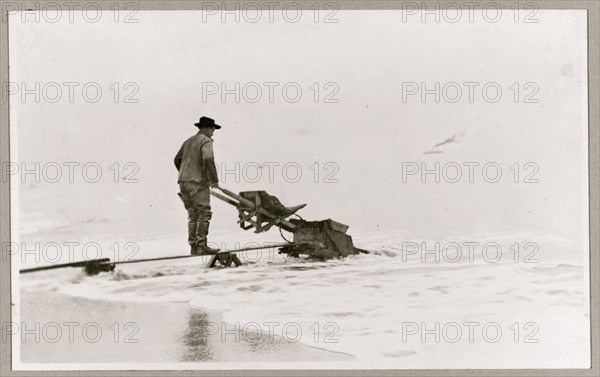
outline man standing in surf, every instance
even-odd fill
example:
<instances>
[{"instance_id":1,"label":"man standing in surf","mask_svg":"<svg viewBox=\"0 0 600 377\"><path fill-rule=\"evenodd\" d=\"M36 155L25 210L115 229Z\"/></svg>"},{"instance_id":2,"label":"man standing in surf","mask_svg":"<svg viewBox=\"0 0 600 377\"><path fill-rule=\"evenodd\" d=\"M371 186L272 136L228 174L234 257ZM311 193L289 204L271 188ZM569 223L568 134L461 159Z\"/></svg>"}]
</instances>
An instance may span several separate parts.
<instances>
[{"instance_id":1,"label":"man standing in surf","mask_svg":"<svg viewBox=\"0 0 600 377\"><path fill-rule=\"evenodd\" d=\"M181 147L175 158L175 165L178 171L178 182L180 189L180 196L188 213L188 243L191 247L191 255L206 255L218 253L219 249L212 248L207 245L207 238L209 230L209 226L212 215L210 204L210 188L218 187L218 177L214 160L213 149L213 141L212 137L215 130L221 128L212 118L202 117L195 125L199 128L199 132L185 141Z\"/></svg>"}]
</instances>

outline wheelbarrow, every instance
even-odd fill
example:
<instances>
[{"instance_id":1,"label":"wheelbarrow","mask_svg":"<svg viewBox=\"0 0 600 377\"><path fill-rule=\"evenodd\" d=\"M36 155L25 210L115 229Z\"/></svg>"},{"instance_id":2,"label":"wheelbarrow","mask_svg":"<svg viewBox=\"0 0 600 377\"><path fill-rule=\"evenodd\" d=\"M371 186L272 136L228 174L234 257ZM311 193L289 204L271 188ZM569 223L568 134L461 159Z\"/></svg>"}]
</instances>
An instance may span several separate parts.
<instances>
[{"instance_id":1,"label":"wheelbarrow","mask_svg":"<svg viewBox=\"0 0 600 377\"><path fill-rule=\"evenodd\" d=\"M247 230L254 229L255 233L265 232L275 227L293 233L293 240L279 247L279 253L294 257L305 255L312 259L325 260L368 252L353 245L352 237L346 234L348 226L331 219L316 221L306 221L296 214L301 209L307 204L291 207L286 207L275 197L263 191L247 191L236 194L222 187L218 187L219 192L212 190L211 195L235 207L238 212L238 223L242 229ZM290 219L294 214L299 218ZM218 258L218 255L212 259Z\"/></svg>"}]
</instances>

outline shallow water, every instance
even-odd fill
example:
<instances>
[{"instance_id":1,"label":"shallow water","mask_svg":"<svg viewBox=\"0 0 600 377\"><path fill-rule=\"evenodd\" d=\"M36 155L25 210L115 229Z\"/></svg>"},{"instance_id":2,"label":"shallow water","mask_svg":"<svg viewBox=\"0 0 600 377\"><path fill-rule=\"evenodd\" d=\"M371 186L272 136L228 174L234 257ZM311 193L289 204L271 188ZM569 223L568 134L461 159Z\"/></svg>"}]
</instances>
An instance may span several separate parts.
<instances>
[{"instance_id":1,"label":"shallow water","mask_svg":"<svg viewBox=\"0 0 600 377\"><path fill-rule=\"evenodd\" d=\"M243 266L229 269L205 269L206 257L177 260L119 265L113 273L85 276L78 268L22 275L21 286L24 291L53 291L73 296L115 301L164 302L188 302L191 307L220 314L224 321L243 330L257 330L315 347L351 354L363 365L373 367L423 368L484 367L504 368L581 366L588 362L589 318L585 273L576 244L554 236L535 234L489 234L442 240L406 240L397 235L355 237L355 244L373 252L338 260L315 262L278 255L275 249L242 253ZM534 239L540 249L536 252L522 248L515 258L514 243L519 241L522 245ZM423 254L423 249L434 250L437 241L445 251L436 262L434 254ZM490 249L484 254L482 246L493 242L500 246L501 255ZM461 259L456 249L443 247L455 241L461 246ZM465 242L480 242L469 254ZM418 244L421 252L414 253L414 243Z\"/></svg>"}]
</instances>

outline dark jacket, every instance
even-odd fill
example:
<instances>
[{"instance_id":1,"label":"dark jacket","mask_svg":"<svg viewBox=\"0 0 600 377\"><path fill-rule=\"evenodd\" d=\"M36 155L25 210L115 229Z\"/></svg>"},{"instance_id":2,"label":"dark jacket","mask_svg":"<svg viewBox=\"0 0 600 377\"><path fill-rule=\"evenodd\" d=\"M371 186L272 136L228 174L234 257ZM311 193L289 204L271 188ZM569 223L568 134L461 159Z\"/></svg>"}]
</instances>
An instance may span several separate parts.
<instances>
[{"instance_id":1,"label":"dark jacket","mask_svg":"<svg viewBox=\"0 0 600 377\"><path fill-rule=\"evenodd\" d=\"M213 149L213 139L199 132L185 141L181 147L175 158L175 165L179 172L178 178L178 182L195 182L207 185L218 183L218 177L214 160Z\"/></svg>"}]
</instances>

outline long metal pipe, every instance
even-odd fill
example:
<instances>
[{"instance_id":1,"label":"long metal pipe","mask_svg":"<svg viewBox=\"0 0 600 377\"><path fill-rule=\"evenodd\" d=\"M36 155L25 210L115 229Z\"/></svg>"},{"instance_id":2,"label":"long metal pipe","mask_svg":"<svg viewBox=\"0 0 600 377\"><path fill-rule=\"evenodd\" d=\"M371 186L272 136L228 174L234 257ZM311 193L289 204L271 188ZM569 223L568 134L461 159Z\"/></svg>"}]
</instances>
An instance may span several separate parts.
<instances>
[{"instance_id":1,"label":"long metal pipe","mask_svg":"<svg viewBox=\"0 0 600 377\"><path fill-rule=\"evenodd\" d=\"M96 263L100 265L112 265L136 263L154 261L168 260L189 258L205 256L213 256L209 254L210 255L184 255L164 257L119 261L111 262L109 258L93 259L95 260L83 261L46 266L24 269L20 270L20 273L26 273L47 270L70 267L84 267L89 263ZM265 249L283 247L291 244L288 243L280 243L266 246L248 247L234 250L220 251L216 254L240 253L239 252Z\"/></svg>"},{"instance_id":2,"label":"long metal pipe","mask_svg":"<svg viewBox=\"0 0 600 377\"><path fill-rule=\"evenodd\" d=\"M72 267L85 267L89 263L98 263L102 264L107 262L111 262L109 258L101 258L99 259L94 259L85 261L65 263L38 267L22 269L18 272L22 273L26 273L42 271L61 268Z\"/></svg>"}]
</instances>

